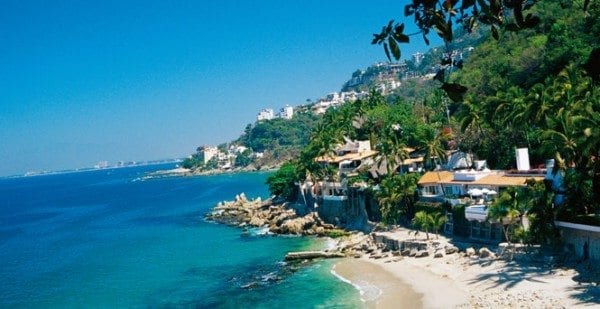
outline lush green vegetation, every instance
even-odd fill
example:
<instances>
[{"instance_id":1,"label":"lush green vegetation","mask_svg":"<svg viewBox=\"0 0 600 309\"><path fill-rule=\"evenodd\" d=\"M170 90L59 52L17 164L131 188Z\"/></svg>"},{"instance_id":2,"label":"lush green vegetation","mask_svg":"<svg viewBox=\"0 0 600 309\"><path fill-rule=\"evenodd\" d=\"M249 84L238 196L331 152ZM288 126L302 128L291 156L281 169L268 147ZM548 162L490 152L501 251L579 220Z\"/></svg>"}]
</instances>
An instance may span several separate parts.
<instances>
[{"instance_id":1,"label":"lush green vegetation","mask_svg":"<svg viewBox=\"0 0 600 309\"><path fill-rule=\"evenodd\" d=\"M286 162L274 173L267 178L266 182L268 186L271 193L286 199L291 199L295 198L296 194L296 184L294 183L304 178L301 176L303 176L297 168L297 165L292 162Z\"/></svg>"},{"instance_id":2,"label":"lush green vegetation","mask_svg":"<svg viewBox=\"0 0 600 309\"><path fill-rule=\"evenodd\" d=\"M429 230L435 233L437 238L439 230L443 227L446 221L445 215L439 212L432 212L430 213L426 211L418 211L413 218L412 221L413 226L420 230L424 231L426 234L426 238L429 239Z\"/></svg>"},{"instance_id":3,"label":"lush green vegetation","mask_svg":"<svg viewBox=\"0 0 600 309\"><path fill-rule=\"evenodd\" d=\"M292 119L288 120L279 118L257 122L253 125L249 124L245 129L244 132L236 142L250 148L256 152L262 152L269 151L274 152L281 149L291 149L300 150L308 144L310 131L318 120L318 116L313 115L310 111L308 112L295 113Z\"/></svg>"},{"instance_id":4,"label":"lush green vegetation","mask_svg":"<svg viewBox=\"0 0 600 309\"><path fill-rule=\"evenodd\" d=\"M376 92L371 92L367 99L347 103L337 108L328 110L323 117L310 132L310 141L297 158L286 165L285 172L274 175L268 181L272 193L281 192L282 188L273 184L289 184L307 178L315 180L341 181L335 167L325 164L320 164L314 159L320 156L331 154L337 146L344 143L346 138L357 140L368 140L373 148L379 151L375 164L388 172L385 177L375 178L367 171L362 171L359 176L355 176L348 182L365 181L377 186L374 193L380 204L383 221L388 224L396 224L400 220L409 221L414 214L413 206L417 199L416 194L417 184L420 174L398 174L395 169L403 160L408 158L406 147L422 150L431 161L444 159L444 150L452 136L451 131L447 130L443 110L438 105L443 103L439 97L441 93L431 95L418 107L400 98L391 102ZM433 107L426 111L423 106Z\"/></svg>"},{"instance_id":5,"label":"lush green vegetation","mask_svg":"<svg viewBox=\"0 0 600 309\"><path fill-rule=\"evenodd\" d=\"M530 147L533 165L542 164L548 158L555 158L555 172L565 173L564 191L566 191L566 202L559 211L573 217L600 212L600 116L600 93L598 89L598 71L589 66L600 48L600 3L592 2L585 12L579 2L544 1L537 4L532 10L541 19L537 25L522 31L500 33L500 41L486 41L473 54L462 70L456 73L452 78L469 88L464 101L457 105L456 119L460 122L464 136L473 136L469 141L463 140L461 145L483 158L487 158L490 165L499 168L512 167L513 147Z\"/></svg>"},{"instance_id":6,"label":"lush green vegetation","mask_svg":"<svg viewBox=\"0 0 600 309\"><path fill-rule=\"evenodd\" d=\"M339 180L334 166L316 164L315 158L330 153L347 138L370 141L373 148L379 151L376 164L384 164L388 174L382 178L371 178L365 171L357 178L375 185L374 193L379 202L384 223L393 224L400 220L413 218L415 210L414 191L418 177L397 174L394 166L406 158L405 147L412 147L425 152L430 168L444 160L444 150L461 149L472 153L478 158L487 159L489 167L500 169L515 168L514 147L528 147L534 167L553 157L556 161L554 172L564 174L564 186L558 189L567 196L562 207L553 207L554 191L549 184L530 182L527 187L510 189L502 193L490 209L491 218L508 220L506 232L510 241L543 242L555 236L553 221L555 216L594 223L600 210L600 104L598 62L600 55L600 3L592 1L547 1L524 7L514 2L494 2L510 14L504 16L500 8L487 6L493 1L476 1L450 2L448 7L439 8L448 18L435 17L426 22L426 18L438 10L426 11L427 2L415 2L407 7L407 15L415 16L417 25L426 33L434 28L451 47L455 30L445 22L457 18L456 12L464 13L475 6L482 10L464 15L467 32L475 29L479 23L487 24L491 36L482 42L464 63L454 63L442 58L441 67L443 72L436 77L437 82L442 82L442 90L436 90L429 84L415 82L411 87L403 87L387 99L372 91L369 97L328 111L310 132L307 145L291 164L295 167L295 177L305 176L314 180ZM401 25L389 24L373 41L383 45L390 58L400 59L398 44L408 40ZM455 221L464 223L464 208L452 209ZM522 226L523 216L528 216L531 225L528 231ZM423 223L429 213L424 212L423 217Z\"/></svg>"}]
</instances>

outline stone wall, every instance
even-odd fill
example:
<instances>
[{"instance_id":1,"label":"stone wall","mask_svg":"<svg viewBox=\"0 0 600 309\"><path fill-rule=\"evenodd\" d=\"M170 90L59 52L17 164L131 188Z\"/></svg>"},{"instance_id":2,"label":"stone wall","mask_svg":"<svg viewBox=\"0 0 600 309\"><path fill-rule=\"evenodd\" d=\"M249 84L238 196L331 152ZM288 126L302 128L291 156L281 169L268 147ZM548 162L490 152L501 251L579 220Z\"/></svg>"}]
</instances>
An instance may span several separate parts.
<instances>
[{"instance_id":1,"label":"stone wall","mask_svg":"<svg viewBox=\"0 0 600 309\"><path fill-rule=\"evenodd\" d=\"M595 261L600 261L600 232L591 231L587 231L579 229L564 227L560 227L561 235L567 249L568 250L573 250L576 256L581 259L588 258Z\"/></svg>"},{"instance_id":2,"label":"stone wall","mask_svg":"<svg viewBox=\"0 0 600 309\"><path fill-rule=\"evenodd\" d=\"M358 230L366 232L370 231L371 227L368 221L377 222L381 221L381 215L378 204L372 193L359 188L351 187L347 189L347 199L343 200L329 199L324 199L321 195L314 196L310 186L298 185L297 190L296 199L286 207L293 209L300 216L316 211L324 222L341 226L353 230Z\"/></svg>"},{"instance_id":3,"label":"stone wall","mask_svg":"<svg viewBox=\"0 0 600 309\"><path fill-rule=\"evenodd\" d=\"M341 200L337 200L325 199L321 197L317 197L317 207L316 209L319 215L325 222L344 227L348 229L368 232L370 228L365 202L365 194L357 189L355 188L349 188L348 191L347 199Z\"/></svg>"}]
</instances>

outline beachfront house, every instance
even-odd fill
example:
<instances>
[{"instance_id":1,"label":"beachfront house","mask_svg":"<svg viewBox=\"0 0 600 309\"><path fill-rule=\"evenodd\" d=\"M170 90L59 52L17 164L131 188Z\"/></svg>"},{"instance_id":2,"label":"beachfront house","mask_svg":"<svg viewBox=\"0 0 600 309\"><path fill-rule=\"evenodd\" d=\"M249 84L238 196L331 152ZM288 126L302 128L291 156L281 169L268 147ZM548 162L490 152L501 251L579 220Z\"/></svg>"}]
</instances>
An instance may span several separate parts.
<instances>
[{"instance_id":1,"label":"beachfront house","mask_svg":"<svg viewBox=\"0 0 600 309\"><path fill-rule=\"evenodd\" d=\"M355 141L347 140L347 143L337 148L333 154L317 157L315 161L325 165L330 165L338 170L337 175L340 179L343 175L347 176L356 175L358 170L363 167L368 167L372 165L374 161L373 158L377 155L377 151L371 149L370 141Z\"/></svg>"},{"instance_id":2,"label":"beachfront house","mask_svg":"<svg viewBox=\"0 0 600 309\"><path fill-rule=\"evenodd\" d=\"M447 202L453 205L466 204L465 211L465 217L469 222L470 238L485 241L501 241L503 237L501 224L488 221L488 207L495 196L507 188L515 186L526 186L527 180L532 179L538 181L544 180L547 174L545 169L530 170L528 155L526 149L516 149L517 170L509 171L488 170L485 161L475 161L471 169L466 169L450 171L431 171L424 174L418 182L419 191L421 200L433 202ZM453 222L448 223L451 227Z\"/></svg>"},{"instance_id":3,"label":"beachfront house","mask_svg":"<svg viewBox=\"0 0 600 309\"><path fill-rule=\"evenodd\" d=\"M408 155L407 159L397 161L392 168L393 171L399 173L421 172L424 167L424 154L421 152L409 147L405 147L404 150ZM386 158L381 158L378 160L378 164L373 164L369 170L371 177L375 178L379 178L387 174L388 164Z\"/></svg>"}]
</instances>

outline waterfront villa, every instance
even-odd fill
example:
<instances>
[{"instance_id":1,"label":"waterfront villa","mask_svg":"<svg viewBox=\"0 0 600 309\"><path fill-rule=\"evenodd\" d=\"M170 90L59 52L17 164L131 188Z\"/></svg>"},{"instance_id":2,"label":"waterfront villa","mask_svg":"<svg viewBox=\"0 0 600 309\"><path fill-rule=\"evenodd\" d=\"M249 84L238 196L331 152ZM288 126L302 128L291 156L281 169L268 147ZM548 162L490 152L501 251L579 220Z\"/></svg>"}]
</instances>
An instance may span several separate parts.
<instances>
[{"instance_id":1,"label":"waterfront villa","mask_svg":"<svg viewBox=\"0 0 600 309\"><path fill-rule=\"evenodd\" d=\"M509 171L494 171L487 169L481 170L441 171L431 171L424 174L421 178L418 183L420 190L421 197L427 200L443 201L447 198L466 196L479 197L490 192L500 192L508 187L515 186L525 186L528 179L543 180L545 175L535 171L528 174L518 173L513 173Z\"/></svg>"},{"instance_id":2,"label":"waterfront villa","mask_svg":"<svg viewBox=\"0 0 600 309\"><path fill-rule=\"evenodd\" d=\"M337 148L334 154L317 157L315 160L322 164L329 164L338 169L338 177L345 175L354 175L360 167L372 165L374 161L373 158L379 153L376 151L371 149L370 141L354 141L348 140L345 144Z\"/></svg>"}]
</instances>

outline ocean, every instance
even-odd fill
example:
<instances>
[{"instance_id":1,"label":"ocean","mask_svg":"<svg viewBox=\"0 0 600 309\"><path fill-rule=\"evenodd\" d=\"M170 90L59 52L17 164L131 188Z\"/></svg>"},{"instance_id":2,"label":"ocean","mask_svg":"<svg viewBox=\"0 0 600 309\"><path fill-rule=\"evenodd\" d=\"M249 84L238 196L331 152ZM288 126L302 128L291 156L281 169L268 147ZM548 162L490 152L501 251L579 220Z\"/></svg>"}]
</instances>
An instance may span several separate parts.
<instances>
[{"instance_id":1,"label":"ocean","mask_svg":"<svg viewBox=\"0 0 600 309\"><path fill-rule=\"evenodd\" d=\"M264 236L256 229L248 237L240 229L205 221L203 217L219 201L230 200L243 191L248 197L269 197L265 181L268 173L245 173L208 176L143 179L144 175L154 170L174 168L173 164L99 170L75 173L29 177L0 179L0 307L54 308L75 307L111 308L117 307L276 308L354 308L364 306L356 289L349 284L338 279L330 272L334 261L322 261L294 268L282 262L287 251L322 248L328 245L324 239L301 237Z\"/></svg>"}]
</instances>

